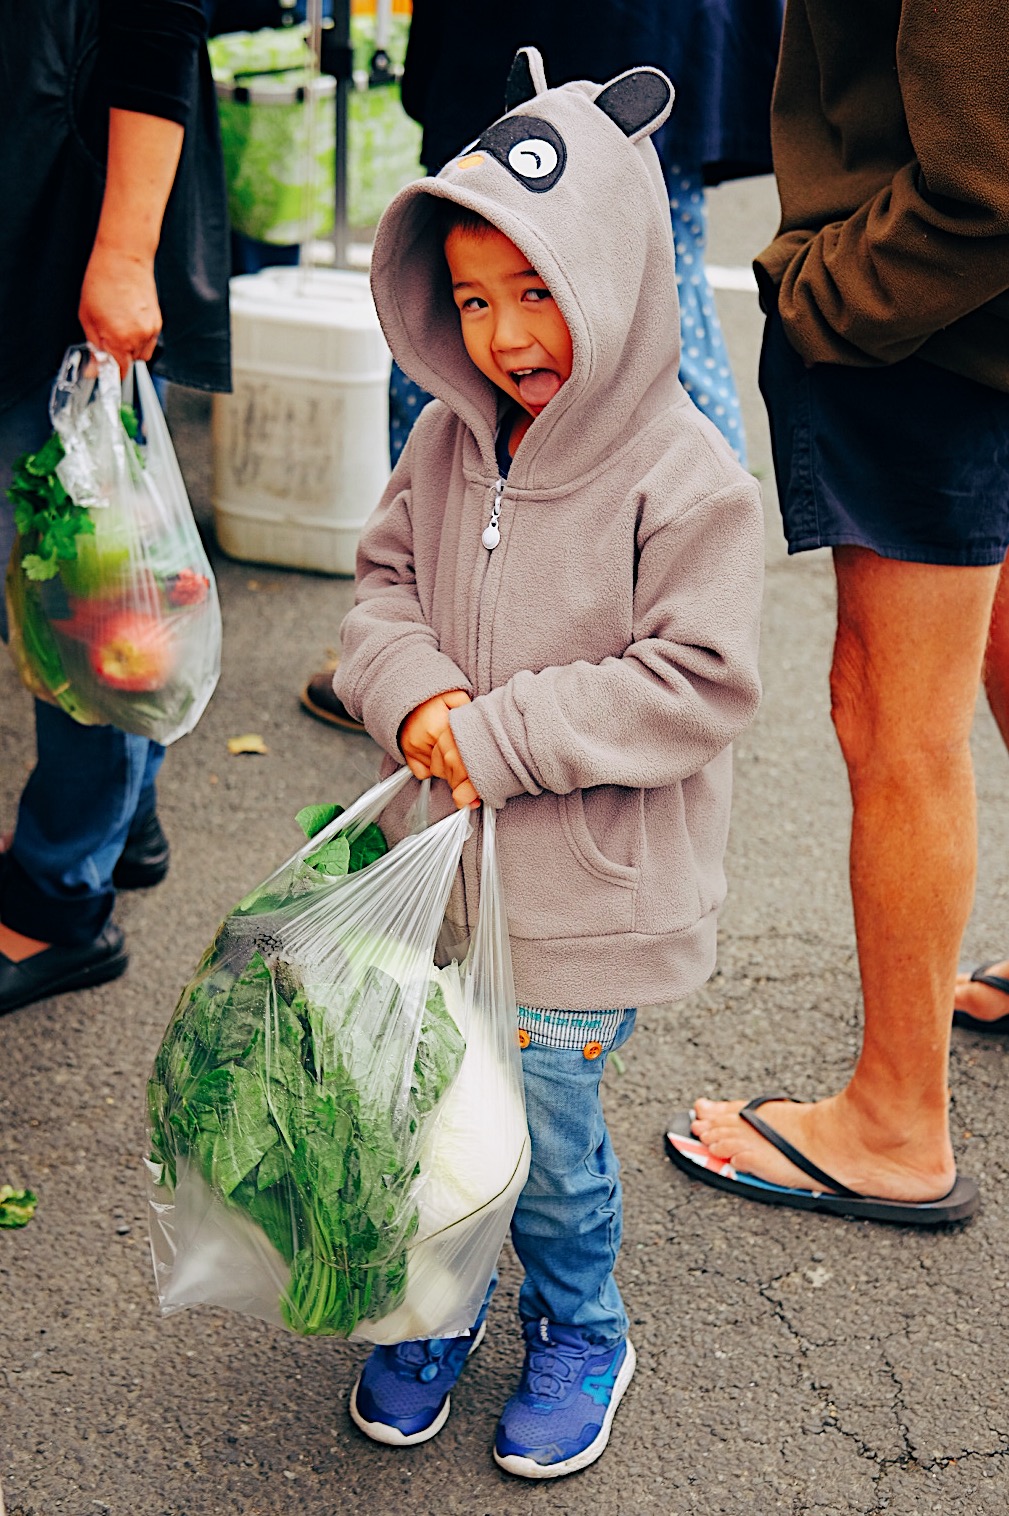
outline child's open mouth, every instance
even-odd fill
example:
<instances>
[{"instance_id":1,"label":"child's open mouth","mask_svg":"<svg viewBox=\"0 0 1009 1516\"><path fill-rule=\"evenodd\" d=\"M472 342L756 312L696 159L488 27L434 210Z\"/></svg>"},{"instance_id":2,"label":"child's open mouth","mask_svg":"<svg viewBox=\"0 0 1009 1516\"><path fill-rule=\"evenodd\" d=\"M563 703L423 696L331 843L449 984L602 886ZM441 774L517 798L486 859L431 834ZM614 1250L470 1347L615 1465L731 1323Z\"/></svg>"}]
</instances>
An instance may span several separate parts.
<instances>
[{"instance_id":1,"label":"child's open mouth","mask_svg":"<svg viewBox=\"0 0 1009 1516\"><path fill-rule=\"evenodd\" d=\"M545 405L557 394L563 382L555 371L543 368L528 369L512 371L511 376L518 388L523 405L540 408Z\"/></svg>"}]
</instances>

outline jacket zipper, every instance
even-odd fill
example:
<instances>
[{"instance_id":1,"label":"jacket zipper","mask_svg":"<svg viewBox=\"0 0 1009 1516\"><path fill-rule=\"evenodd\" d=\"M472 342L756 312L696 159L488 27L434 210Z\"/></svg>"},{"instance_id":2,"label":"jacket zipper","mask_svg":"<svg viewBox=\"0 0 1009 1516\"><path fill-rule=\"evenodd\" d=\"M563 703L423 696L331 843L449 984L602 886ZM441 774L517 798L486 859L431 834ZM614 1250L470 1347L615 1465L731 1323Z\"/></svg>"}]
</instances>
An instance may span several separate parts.
<instances>
[{"instance_id":1,"label":"jacket zipper","mask_svg":"<svg viewBox=\"0 0 1009 1516\"><path fill-rule=\"evenodd\" d=\"M480 595L482 596L490 554L499 545L501 538L499 523L505 480L500 475L495 482L490 520L481 535L482 544L487 551L488 557L484 561L484 567L481 579ZM476 918L472 909L472 901L471 884L468 878L465 863L461 863L463 882L463 895L467 924L471 932L474 928ZM480 635L478 606L478 617L476 653L476 668L479 673L479 647ZM476 902L477 913L479 910L479 894L477 889Z\"/></svg>"},{"instance_id":2,"label":"jacket zipper","mask_svg":"<svg viewBox=\"0 0 1009 1516\"><path fill-rule=\"evenodd\" d=\"M502 498L505 482L500 476L496 481L491 515L488 525L483 531L481 540L484 547L490 552L499 544L501 537L498 523L500 515Z\"/></svg>"}]
</instances>

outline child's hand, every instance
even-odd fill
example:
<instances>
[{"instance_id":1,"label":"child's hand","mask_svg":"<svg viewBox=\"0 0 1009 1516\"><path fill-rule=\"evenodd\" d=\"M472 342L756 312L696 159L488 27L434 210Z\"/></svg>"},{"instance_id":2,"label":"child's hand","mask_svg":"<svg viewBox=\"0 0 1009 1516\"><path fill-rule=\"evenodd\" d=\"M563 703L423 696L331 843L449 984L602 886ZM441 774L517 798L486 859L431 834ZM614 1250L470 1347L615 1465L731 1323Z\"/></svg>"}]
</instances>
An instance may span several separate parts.
<instances>
[{"instance_id":1,"label":"child's hand","mask_svg":"<svg viewBox=\"0 0 1009 1516\"><path fill-rule=\"evenodd\" d=\"M464 763L458 751L450 725L446 725L445 730L435 744L431 759L431 772L434 777L445 779L452 791L453 799L458 809L479 806L480 799L469 777Z\"/></svg>"},{"instance_id":2,"label":"child's hand","mask_svg":"<svg viewBox=\"0 0 1009 1516\"><path fill-rule=\"evenodd\" d=\"M433 777L432 757L435 746L443 734L449 730L449 710L470 702L469 694L461 690L452 690L431 698L416 708L402 724L399 741L404 758L413 775L421 780ZM444 777L441 773L434 777Z\"/></svg>"}]
</instances>

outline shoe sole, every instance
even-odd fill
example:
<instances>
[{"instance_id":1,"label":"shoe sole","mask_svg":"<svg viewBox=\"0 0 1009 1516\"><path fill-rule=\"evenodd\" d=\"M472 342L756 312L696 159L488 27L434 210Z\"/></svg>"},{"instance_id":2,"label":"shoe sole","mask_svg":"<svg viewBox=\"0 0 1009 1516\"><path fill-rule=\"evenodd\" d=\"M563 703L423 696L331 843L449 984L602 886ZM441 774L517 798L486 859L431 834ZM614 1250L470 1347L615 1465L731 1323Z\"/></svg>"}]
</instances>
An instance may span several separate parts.
<instances>
[{"instance_id":1,"label":"shoe sole","mask_svg":"<svg viewBox=\"0 0 1009 1516\"><path fill-rule=\"evenodd\" d=\"M349 717L342 718L328 711L313 701L306 686L300 697L301 704L310 714L319 719L347 731L363 735L368 735L365 726Z\"/></svg>"},{"instance_id":2,"label":"shoe sole","mask_svg":"<svg viewBox=\"0 0 1009 1516\"><path fill-rule=\"evenodd\" d=\"M494 1461L505 1471L522 1478L540 1480L562 1477L588 1467L600 1457L608 1444L613 1418L635 1371L636 1355L632 1344L628 1338L626 1355L614 1385L613 1394L599 1433L589 1446L570 1458L554 1464L540 1464L531 1459L513 1455L500 1456L495 1446L493 1450Z\"/></svg>"},{"instance_id":3,"label":"shoe sole","mask_svg":"<svg viewBox=\"0 0 1009 1516\"><path fill-rule=\"evenodd\" d=\"M47 985L38 993L29 992L2 1007L2 1015L30 1005L81 989L95 987L119 977L126 970L129 960L129 953L125 949L110 958L70 973L58 981Z\"/></svg>"},{"instance_id":4,"label":"shoe sole","mask_svg":"<svg viewBox=\"0 0 1009 1516\"><path fill-rule=\"evenodd\" d=\"M451 1409L451 1394L447 1396L444 1406L430 1426L417 1433L405 1434L395 1427L385 1423L367 1421L357 1408L357 1392L362 1379L360 1374L352 1389L349 1404L349 1411L351 1418L358 1429L372 1440L385 1445L399 1447L415 1446L432 1439L445 1425ZM466 1362L477 1350L484 1338L486 1331L486 1320L481 1325L467 1355Z\"/></svg>"}]
</instances>

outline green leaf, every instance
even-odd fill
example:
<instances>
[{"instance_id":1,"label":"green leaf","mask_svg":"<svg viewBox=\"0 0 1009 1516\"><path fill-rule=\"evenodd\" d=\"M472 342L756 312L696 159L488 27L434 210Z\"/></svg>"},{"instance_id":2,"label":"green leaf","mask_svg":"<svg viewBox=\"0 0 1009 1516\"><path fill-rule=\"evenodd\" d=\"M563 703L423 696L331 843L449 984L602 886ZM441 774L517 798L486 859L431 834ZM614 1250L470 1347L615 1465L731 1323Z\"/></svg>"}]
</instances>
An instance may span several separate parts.
<instances>
[{"instance_id":1,"label":"green leaf","mask_svg":"<svg viewBox=\"0 0 1009 1516\"><path fill-rule=\"evenodd\" d=\"M44 558L37 554L26 554L21 563L23 571L28 579L33 582L40 582L49 580L55 577L58 572L58 563L56 559L48 557Z\"/></svg>"},{"instance_id":2,"label":"green leaf","mask_svg":"<svg viewBox=\"0 0 1009 1516\"><path fill-rule=\"evenodd\" d=\"M222 1115L220 1129L213 1142L211 1151L209 1181L225 1197L248 1175L279 1140L279 1133L271 1118L265 1078L260 1074L236 1067L231 1072L232 1089L229 1107Z\"/></svg>"},{"instance_id":3,"label":"green leaf","mask_svg":"<svg viewBox=\"0 0 1009 1516\"><path fill-rule=\"evenodd\" d=\"M330 877L344 876L348 871L350 859L350 844L346 836L341 834L332 839L304 860L317 872Z\"/></svg>"},{"instance_id":4,"label":"green leaf","mask_svg":"<svg viewBox=\"0 0 1009 1516\"><path fill-rule=\"evenodd\" d=\"M285 1177L280 1182L258 1188L258 1178L249 1175L239 1183L231 1193L229 1203L246 1212L290 1265L301 1241L309 1230L295 1191ZM272 1159L275 1154L282 1154L280 1147L274 1147L266 1156L256 1172L257 1176Z\"/></svg>"},{"instance_id":5,"label":"green leaf","mask_svg":"<svg viewBox=\"0 0 1009 1516\"><path fill-rule=\"evenodd\" d=\"M465 1042L447 1009L442 988L433 979L430 984L414 1065L414 1079L411 1089L411 1106L418 1115L425 1115L437 1105L458 1073L465 1050Z\"/></svg>"},{"instance_id":6,"label":"green leaf","mask_svg":"<svg viewBox=\"0 0 1009 1516\"><path fill-rule=\"evenodd\" d=\"M275 1144L266 1153L260 1162L255 1177L256 1191L261 1191L277 1184L285 1178L288 1172L288 1158L283 1146Z\"/></svg>"},{"instance_id":7,"label":"green leaf","mask_svg":"<svg viewBox=\"0 0 1009 1516\"><path fill-rule=\"evenodd\" d=\"M304 807L296 814L295 821L309 839L313 837L339 815L343 812L344 807L331 804L318 804Z\"/></svg>"},{"instance_id":8,"label":"green leaf","mask_svg":"<svg viewBox=\"0 0 1009 1516\"><path fill-rule=\"evenodd\" d=\"M388 852L388 845L384 836L377 824L371 822L351 843L349 872L355 872L366 867Z\"/></svg>"},{"instance_id":9,"label":"green leaf","mask_svg":"<svg viewBox=\"0 0 1009 1516\"><path fill-rule=\"evenodd\" d=\"M273 996L271 973L258 949L226 995L214 1036L215 1051L220 1063L243 1057L257 1036L262 1037L266 1017L269 1012Z\"/></svg>"},{"instance_id":10,"label":"green leaf","mask_svg":"<svg viewBox=\"0 0 1009 1516\"><path fill-rule=\"evenodd\" d=\"M35 509L30 499L17 495L13 489L8 492L13 501L15 526L19 534L24 536L32 529L35 519Z\"/></svg>"},{"instance_id":11,"label":"green leaf","mask_svg":"<svg viewBox=\"0 0 1009 1516\"><path fill-rule=\"evenodd\" d=\"M58 433L53 432L42 448L34 454L24 454L15 467L24 470L29 474L38 477L45 477L53 474L65 455L65 449Z\"/></svg>"}]
</instances>

